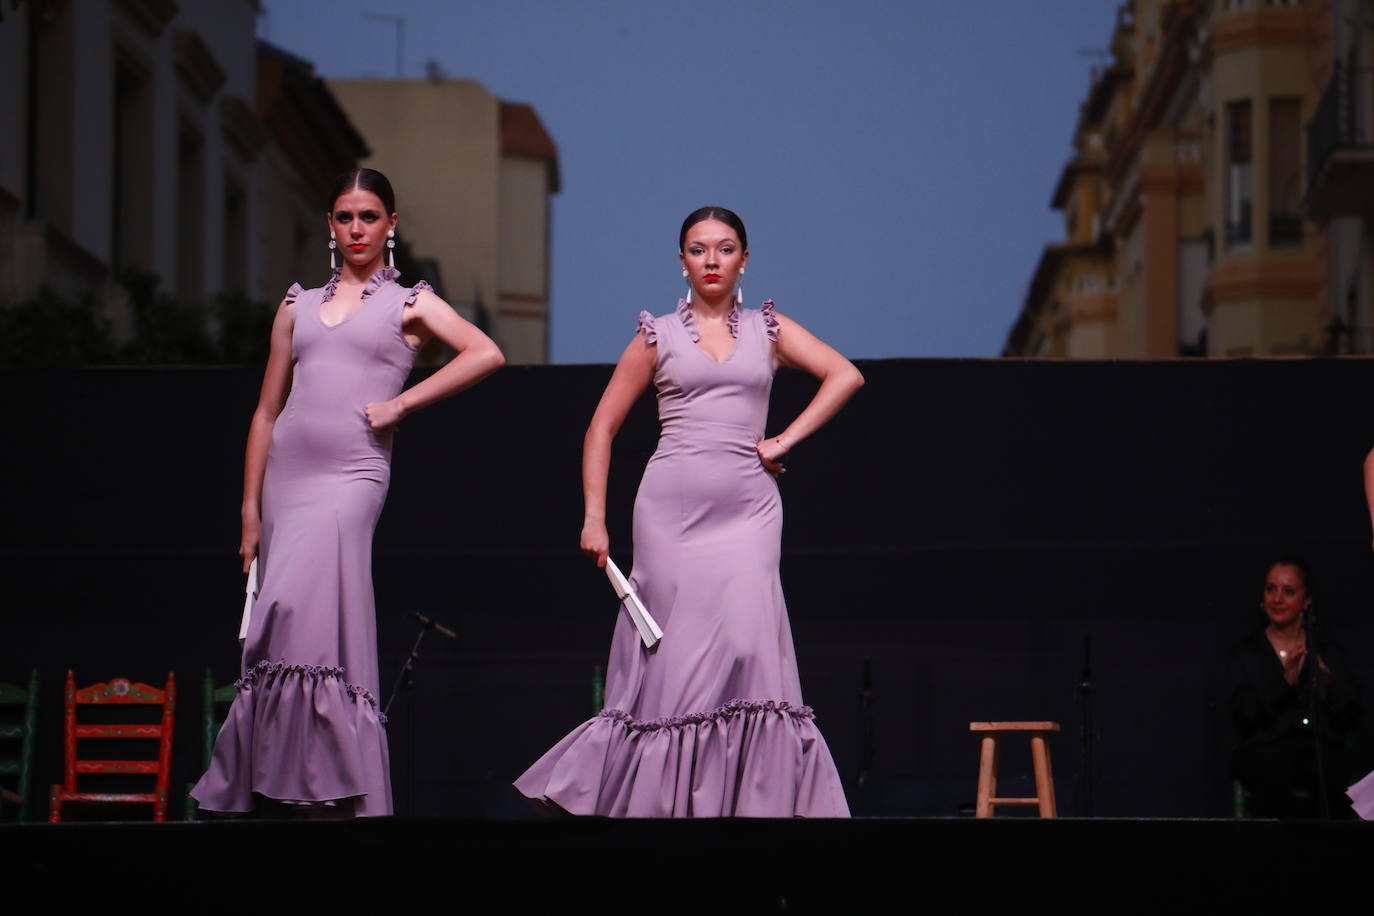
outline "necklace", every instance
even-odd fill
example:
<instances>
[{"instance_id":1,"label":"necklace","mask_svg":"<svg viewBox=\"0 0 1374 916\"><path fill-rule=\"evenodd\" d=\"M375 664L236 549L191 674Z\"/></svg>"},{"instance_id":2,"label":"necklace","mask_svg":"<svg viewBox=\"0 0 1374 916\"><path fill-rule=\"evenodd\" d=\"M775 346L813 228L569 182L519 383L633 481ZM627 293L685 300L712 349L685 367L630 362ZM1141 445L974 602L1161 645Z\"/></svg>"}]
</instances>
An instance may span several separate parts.
<instances>
[{"instance_id":1,"label":"necklace","mask_svg":"<svg viewBox=\"0 0 1374 916\"><path fill-rule=\"evenodd\" d=\"M1299 630L1298 636L1294 639L1285 643L1281 641L1277 635L1272 629L1266 628L1266 636L1282 662L1293 656L1295 656L1301 651L1305 650L1305 641L1306 635L1304 630Z\"/></svg>"}]
</instances>

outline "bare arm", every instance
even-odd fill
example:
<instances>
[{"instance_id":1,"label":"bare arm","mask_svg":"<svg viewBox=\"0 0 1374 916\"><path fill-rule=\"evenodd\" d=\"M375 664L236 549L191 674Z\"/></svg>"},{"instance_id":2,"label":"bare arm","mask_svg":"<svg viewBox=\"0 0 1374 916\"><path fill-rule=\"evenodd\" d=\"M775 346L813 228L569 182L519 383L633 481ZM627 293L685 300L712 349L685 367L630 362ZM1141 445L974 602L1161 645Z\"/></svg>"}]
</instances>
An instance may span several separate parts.
<instances>
[{"instance_id":1,"label":"bare arm","mask_svg":"<svg viewBox=\"0 0 1374 916\"><path fill-rule=\"evenodd\" d=\"M611 444L630 409L652 380L656 362L656 345L646 343L644 336L637 334L623 353L596 409L584 439L582 470L584 494L584 518L580 541L581 549L596 560L598 567L604 568L609 550L609 539L605 524L606 489L610 462Z\"/></svg>"},{"instance_id":2,"label":"bare arm","mask_svg":"<svg viewBox=\"0 0 1374 916\"><path fill-rule=\"evenodd\" d=\"M239 550L245 574L258 551L261 528L261 494L268 452L275 422L285 404L290 388L293 357L292 350L292 334L294 323L294 310L291 301L283 300L278 309L270 334L270 350L257 406L252 416L245 453L243 495L241 510L241 545Z\"/></svg>"},{"instance_id":3,"label":"bare arm","mask_svg":"<svg viewBox=\"0 0 1374 916\"><path fill-rule=\"evenodd\" d=\"M779 365L801 369L820 379L821 385L806 408L777 436L761 441L757 446L761 461L771 473L778 473L783 469L778 460L795 446L830 420L864 383L864 377L850 361L788 317L774 313L779 322L778 340L775 346L775 355Z\"/></svg>"},{"instance_id":4,"label":"bare arm","mask_svg":"<svg viewBox=\"0 0 1374 916\"><path fill-rule=\"evenodd\" d=\"M405 416L473 385L505 365L505 358L494 342L478 328L458 315L449 305L429 290L421 290L413 304L407 307L405 318L407 334L418 347L432 338L438 338L455 350L457 355L436 372L390 401L367 404L365 410L369 423L374 430L381 431L394 427Z\"/></svg>"},{"instance_id":5,"label":"bare arm","mask_svg":"<svg viewBox=\"0 0 1374 916\"><path fill-rule=\"evenodd\" d=\"M1371 524L1374 528L1374 449L1371 449L1364 462L1363 468L1364 488L1371 519Z\"/></svg>"}]
</instances>

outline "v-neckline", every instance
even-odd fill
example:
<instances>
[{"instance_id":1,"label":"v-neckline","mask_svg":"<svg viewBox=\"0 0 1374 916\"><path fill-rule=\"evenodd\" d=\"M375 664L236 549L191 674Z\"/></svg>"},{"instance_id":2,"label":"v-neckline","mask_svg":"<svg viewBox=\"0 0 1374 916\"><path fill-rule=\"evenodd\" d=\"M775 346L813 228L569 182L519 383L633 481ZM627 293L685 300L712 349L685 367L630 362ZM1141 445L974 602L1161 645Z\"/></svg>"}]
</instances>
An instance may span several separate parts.
<instances>
[{"instance_id":1,"label":"v-neckline","mask_svg":"<svg viewBox=\"0 0 1374 916\"><path fill-rule=\"evenodd\" d=\"M740 342L738 335L734 339L734 343L730 351L724 359L718 360L713 357L710 352L704 348L699 340L691 341L692 346L702 354L707 359L714 364L718 365L722 365L729 362L733 357L738 348Z\"/></svg>"},{"instance_id":2,"label":"v-neckline","mask_svg":"<svg viewBox=\"0 0 1374 916\"><path fill-rule=\"evenodd\" d=\"M365 307L368 299L388 282L393 282L400 276L400 272L393 267L378 267L368 278L359 293L360 304L336 323L331 325L323 319L323 305L334 299L342 274L342 268L334 268L330 281L326 286L324 295L317 308L317 318L322 326L329 330L336 329L349 321Z\"/></svg>"},{"instance_id":3,"label":"v-neckline","mask_svg":"<svg viewBox=\"0 0 1374 916\"><path fill-rule=\"evenodd\" d=\"M679 300L679 318L691 345L713 364L723 365L731 361L739 347L741 333L740 322L741 314L738 304L732 304L731 312L726 319L726 326L734 341L733 346L724 359L718 360L700 343L701 334L696 322L695 316L686 300Z\"/></svg>"},{"instance_id":4,"label":"v-neckline","mask_svg":"<svg viewBox=\"0 0 1374 916\"><path fill-rule=\"evenodd\" d=\"M346 323L366 306L369 297L362 296L358 306L351 311L339 321L334 324L330 324L323 319L323 305L328 301L332 301L332 298L321 303L318 311L317 316L322 326L329 330L336 329Z\"/></svg>"}]
</instances>

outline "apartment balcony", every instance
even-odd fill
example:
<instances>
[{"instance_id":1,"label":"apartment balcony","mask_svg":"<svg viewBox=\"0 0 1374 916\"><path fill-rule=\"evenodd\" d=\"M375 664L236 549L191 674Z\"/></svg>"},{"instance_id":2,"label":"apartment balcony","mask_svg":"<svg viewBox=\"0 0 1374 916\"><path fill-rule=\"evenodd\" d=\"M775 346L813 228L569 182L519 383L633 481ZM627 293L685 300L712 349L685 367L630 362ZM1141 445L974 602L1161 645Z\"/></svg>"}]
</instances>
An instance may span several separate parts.
<instances>
[{"instance_id":1,"label":"apartment balcony","mask_svg":"<svg viewBox=\"0 0 1374 916\"><path fill-rule=\"evenodd\" d=\"M1304 207L1310 219L1325 219L1374 213L1374 135L1371 131L1371 101L1374 97L1374 70L1337 61L1329 84L1307 129L1308 149L1308 189Z\"/></svg>"}]
</instances>

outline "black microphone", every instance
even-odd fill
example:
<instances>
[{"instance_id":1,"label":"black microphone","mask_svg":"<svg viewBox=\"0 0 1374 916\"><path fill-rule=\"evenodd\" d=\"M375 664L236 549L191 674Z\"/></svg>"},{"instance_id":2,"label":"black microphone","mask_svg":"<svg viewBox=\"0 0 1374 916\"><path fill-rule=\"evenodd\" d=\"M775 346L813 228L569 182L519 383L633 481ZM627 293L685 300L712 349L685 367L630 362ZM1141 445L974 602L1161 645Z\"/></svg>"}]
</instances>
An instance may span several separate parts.
<instances>
[{"instance_id":1,"label":"black microphone","mask_svg":"<svg viewBox=\"0 0 1374 916\"><path fill-rule=\"evenodd\" d=\"M418 612L413 612L413 617L426 627L445 637L456 641L458 637L457 633L451 629Z\"/></svg>"}]
</instances>

